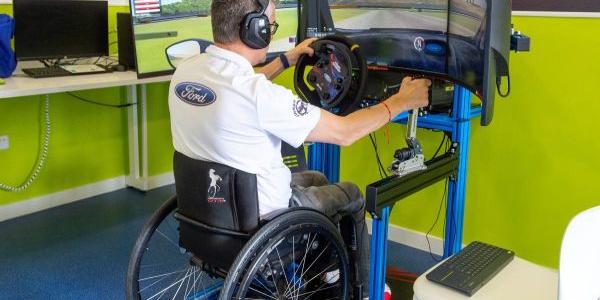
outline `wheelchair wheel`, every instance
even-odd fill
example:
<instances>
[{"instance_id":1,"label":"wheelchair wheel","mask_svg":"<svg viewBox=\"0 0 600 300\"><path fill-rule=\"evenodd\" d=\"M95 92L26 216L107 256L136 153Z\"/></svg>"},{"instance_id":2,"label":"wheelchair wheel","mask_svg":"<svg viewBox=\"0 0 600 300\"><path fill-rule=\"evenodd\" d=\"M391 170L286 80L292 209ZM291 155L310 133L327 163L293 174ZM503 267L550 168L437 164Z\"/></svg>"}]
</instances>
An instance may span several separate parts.
<instances>
[{"instance_id":1,"label":"wheelchair wheel","mask_svg":"<svg viewBox=\"0 0 600 300\"><path fill-rule=\"evenodd\" d=\"M232 299L318 299L322 300L331 299L348 299L350 291L349 279L349 258L343 241L336 226L326 216L314 211L300 209L285 214L268 223L256 233L240 253L230 270L219 299L225 300Z\"/></svg>"},{"instance_id":2,"label":"wheelchair wheel","mask_svg":"<svg viewBox=\"0 0 600 300\"><path fill-rule=\"evenodd\" d=\"M178 221L173 217L177 207L177 202L175 196L160 207L144 227L134 247L129 264L126 286L126 298L132 300L144 299L148 300L159 299L216 299L223 281L212 277L196 264L193 256L178 245L179 236L178 227Z\"/></svg>"}]
</instances>

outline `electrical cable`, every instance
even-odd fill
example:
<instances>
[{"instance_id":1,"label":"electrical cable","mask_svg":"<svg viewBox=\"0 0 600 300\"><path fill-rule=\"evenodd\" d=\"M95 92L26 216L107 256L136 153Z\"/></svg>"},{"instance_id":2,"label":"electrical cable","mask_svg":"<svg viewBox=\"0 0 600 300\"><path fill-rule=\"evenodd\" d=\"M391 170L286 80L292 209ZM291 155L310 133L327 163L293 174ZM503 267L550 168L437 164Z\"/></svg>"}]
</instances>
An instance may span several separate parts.
<instances>
[{"instance_id":1,"label":"electrical cable","mask_svg":"<svg viewBox=\"0 0 600 300\"><path fill-rule=\"evenodd\" d=\"M429 238L429 236L437 224L438 223L441 212L443 205L443 204L447 202L447 196L448 180L445 181L445 186L443 194L434 222L426 234L426 239L428 246L429 253L433 260L437 262L438 262L442 261L438 259L433 255Z\"/></svg>"},{"instance_id":2,"label":"electrical cable","mask_svg":"<svg viewBox=\"0 0 600 300\"><path fill-rule=\"evenodd\" d=\"M507 92L503 94L501 90L501 77L498 77L496 82L498 93L501 97L505 98L509 96L511 92L511 84L510 75L508 75L507 78L507 83L508 87Z\"/></svg>"},{"instance_id":3,"label":"electrical cable","mask_svg":"<svg viewBox=\"0 0 600 300\"><path fill-rule=\"evenodd\" d=\"M447 136L445 132L443 132L443 137L441 142L435 153L432 158L433 159L437 158L438 155L446 140Z\"/></svg>"},{"instance_id":4,"label":"electrical cable","mask_svg":"<svg viewBox=\"0 0 600 300\"><path fill-rule=\"evenodd\" d=\"M0 183L0 190L8 192L20 192L25 190L30 187L32 183L36 180L44 166L48 155L50 137L51 135L50 108L50 99L49 95L45 95L45 100L42 104L44 109L44 123L45 127L44 129L43 140L40 144L40 148L38 154L37 163L35 167L28 176L26 180L21 184L17 186L13 186L5 184Z\"/></svg>"},{"instance_id":5,"label":"electrical cable","mask_svg":"<svg viewBox=\"0 0 600 300\"><path fill-rule=\"evenodd\" d=\"M81 101L97 105L102 106L114 108L124 108L132 106L137 105L137 103L133 103L118 105L114 105L101 103L84 98L74 94L70 92L66 92L68 95Z\"/></svg>"},{"instance_id":6,"label":"electrical cable","mask_svg":"<svg viewBox=\"0 0 600 300\"><path fill-rule=\"evenodd\" d=\"M442 208L445 202L447 207L447 205L449 180L446 180L443 195L433 224L426 234L426 239L428 246L429 253L433 260L439 262L442 260L439 260L433 255L429 238L429 236L437 224L438 223ZM446 153L449 149L450 145L449 141L450 141L444 133L444 137L440 146L439 150L446 140ZM444 218L444 236L445 234L445 227L446 221ZM436 154L437 156L437 151Z\"/></svg>"},{"instance_id":7,"label":"electrical cable","mask_svg":"<svg viewBox=\"0 0 600 300\"><path fill-rule=\"evenodd\" d=\"M381 178L383 179L389 176L386 171L382 164L378 149L376 138L376 135L372 133L373 134L369 134L369 137L371 141L375 154L378 166L378 170Z\"/></svg>"}]
</instances>

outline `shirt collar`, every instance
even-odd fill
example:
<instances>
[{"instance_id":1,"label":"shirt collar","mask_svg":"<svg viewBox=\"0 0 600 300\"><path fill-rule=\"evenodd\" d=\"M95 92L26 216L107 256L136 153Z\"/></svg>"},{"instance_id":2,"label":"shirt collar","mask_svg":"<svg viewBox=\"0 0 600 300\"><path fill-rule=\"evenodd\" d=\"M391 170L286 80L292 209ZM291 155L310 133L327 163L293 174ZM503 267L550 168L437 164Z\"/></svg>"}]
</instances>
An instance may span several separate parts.
<instances>
[{"instance_id":1,"label":"shirt collar","mask_svg":"<svg viewBox=\"0 0 600 300\"><path fill-rule=\"evenodd\" d=\"M243 71L249 71L254 73L254 68L248 60L242 56L236 53L219 47L214 45L211 45L206 49L206 53L213 56L233 63L241 67Z\"/></svg>"}]
</instances>

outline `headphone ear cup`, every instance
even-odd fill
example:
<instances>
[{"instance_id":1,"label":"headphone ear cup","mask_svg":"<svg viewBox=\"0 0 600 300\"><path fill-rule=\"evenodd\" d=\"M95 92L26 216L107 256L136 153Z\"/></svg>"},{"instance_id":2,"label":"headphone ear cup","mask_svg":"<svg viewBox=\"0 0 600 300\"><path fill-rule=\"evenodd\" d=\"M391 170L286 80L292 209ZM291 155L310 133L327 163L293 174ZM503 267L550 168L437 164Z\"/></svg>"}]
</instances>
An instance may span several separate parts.
<instances>
[{"instance_id":1,"label":"headphone ear cup","mask_svg":"<svg viewBox=\"0 0 600 300\"><path fill-rule=\"evenodd\" d=\"M262 14L254 13L247 16L247 20L246 21L241 28L240 39L249 47L255 49L263 49L269 46L271 39L270 25L268 19L269 18Z\"/></svg>"}]
</instances>

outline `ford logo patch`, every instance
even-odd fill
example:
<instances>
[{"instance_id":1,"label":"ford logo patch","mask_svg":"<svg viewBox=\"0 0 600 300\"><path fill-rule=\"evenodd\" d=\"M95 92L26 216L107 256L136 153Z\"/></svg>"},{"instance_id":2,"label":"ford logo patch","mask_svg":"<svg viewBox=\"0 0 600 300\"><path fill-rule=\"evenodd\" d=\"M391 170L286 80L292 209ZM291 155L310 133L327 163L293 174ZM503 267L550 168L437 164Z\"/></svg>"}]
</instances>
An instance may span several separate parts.
<instances>
[{"instance_id":1,"label":"ford logo patch","mask_svg":"<svg viewBox=\"0 0 600 300\"><path fill-rule=\"evenodd\" d=\"M184 82L176 85L175 89L175 93L180 99L189 104L196 106L206 106L211 104L215 102L217 98L215 92L211 89L198 83Z\"/></svg>"}]
</instances>

